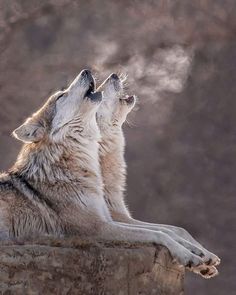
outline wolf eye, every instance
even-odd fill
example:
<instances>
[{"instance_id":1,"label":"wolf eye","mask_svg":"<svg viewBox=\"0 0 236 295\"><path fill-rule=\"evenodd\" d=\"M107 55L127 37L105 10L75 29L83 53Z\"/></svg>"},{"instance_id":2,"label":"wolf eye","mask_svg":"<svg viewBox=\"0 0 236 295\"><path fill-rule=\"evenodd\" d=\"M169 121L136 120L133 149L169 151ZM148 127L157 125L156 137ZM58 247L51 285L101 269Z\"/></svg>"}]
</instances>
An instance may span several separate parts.
<instances>
[{"instance_id":1,"label":"wolf eye","mask_svg":"<svg viewBox=\"0 0 236 295\"><path fill-rule=\"evenodd\" d=\"M59 95L56 100L57 101L62 97L63 97L65 93L63 93Z\"/></svg>"}]
</instances>

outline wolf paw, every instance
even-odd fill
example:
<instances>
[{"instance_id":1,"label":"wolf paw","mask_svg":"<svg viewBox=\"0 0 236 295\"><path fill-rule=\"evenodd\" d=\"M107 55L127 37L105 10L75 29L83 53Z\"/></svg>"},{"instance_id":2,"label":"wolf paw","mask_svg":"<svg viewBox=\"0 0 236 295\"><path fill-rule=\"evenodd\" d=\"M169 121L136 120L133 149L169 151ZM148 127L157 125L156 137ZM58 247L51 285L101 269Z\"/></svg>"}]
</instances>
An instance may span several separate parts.
<instances>
[{"instance_id":1,"label":"wolf paw","mask_svg":"<svg viewBox=\"0 0 236 295\"><path fill-rule=\"evenodd\" d=\"M196 244L185 239L176 235L176 234L171 233L171 235L169 234L171 237L173 239L181 245L187 249L194 254L201 257L206 265L211 266L216 266L220 264L220 258L206 249L196 243Z\"/></svg>"},{"instance_id":2,"label":"wolf paw","mask_svg":"<svg viewBox=\"0 0 236 295\"><path fill-rule=\"evenodd\" d=\"M209 279L214 277L218 275L218 270L213 266L208 266L204 264L205 265L200 265L196 267L188 267L189 270L201 276L206 279Z\"/></svg>"},{"instance_id":3,"label":"wolf paw","mask_svg":"<svg viewBox=\"0 0 236 295\"><path fill-rule=\"evenodd\" d=\"M204 265L204 263L203 259L199 256L194 254L188 250L186 248L182 247L181 251L177 253L178 252L172 253L172 256L174 260L174 262L176 262L180 264L189 269L197 267L201 265Z\"/></svg>"},{"instance_id":4,"label":"wolf paw","mask_svg":"<svg viewBox=\"0 0 236 295\"><path fill-rule=\"evenodd\" d=\"M208 251L204 251L203 249L204 256L203 261L204 259L205 264L209 266L215 266L219 265L221 261L219 257L216 255Z\"/></svg>"},{"instance_id":5,"label":"wolf paw","mask_svg":"<svg viewBox=\"0 0 236 295\"><path fill-rule=\"evenodd\" d=\"M195 245L190 242L187 241L181 238L179 238L175 240L177 241L177 242L187 249L192 253L203 258L203 262L204 261L205 255L204 251L202 251L204 250Z\"/></svg>"},{"instance_id":6,"label":"wolf paw","mask_svg":"<svg viewBox=\"0 0 236 295\"><path fill-rule=\"evenodd\" d=\"M191 252L196 255L201 257L205 264L209 266L216 266L220 264L220 258L214 254L203 248L193 244L184 240L178 242L186 248Z\"/></svg>"}]
</instances>

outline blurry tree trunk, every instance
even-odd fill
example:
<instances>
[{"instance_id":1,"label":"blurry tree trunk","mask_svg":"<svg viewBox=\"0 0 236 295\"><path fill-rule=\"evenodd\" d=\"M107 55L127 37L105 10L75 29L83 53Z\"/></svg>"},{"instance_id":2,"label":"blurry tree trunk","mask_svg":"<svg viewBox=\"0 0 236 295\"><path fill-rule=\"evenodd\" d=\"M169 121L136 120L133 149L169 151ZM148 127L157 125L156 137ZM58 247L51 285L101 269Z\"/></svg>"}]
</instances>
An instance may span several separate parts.
<instances>
[{"instance_id":1,"label":"blurry tree trunk","mask_svg":"<svg viewBox=\"0 0 236 295\"><path fill-rule=\"evenodd\" d=\"M183 294L183 290L184 270L178 266L171 263L171 259L167 250L161 247L156 248L152 246L123 244L101 244L75 239L60 240L52 239L34 242L9 244L0 244L0 294L41 294L45 295L50 294L68 294L85 295L89 294L130 295L135 295L139 294L146 295L158 294L175 295Z\"/></svg>"}]
</instances>

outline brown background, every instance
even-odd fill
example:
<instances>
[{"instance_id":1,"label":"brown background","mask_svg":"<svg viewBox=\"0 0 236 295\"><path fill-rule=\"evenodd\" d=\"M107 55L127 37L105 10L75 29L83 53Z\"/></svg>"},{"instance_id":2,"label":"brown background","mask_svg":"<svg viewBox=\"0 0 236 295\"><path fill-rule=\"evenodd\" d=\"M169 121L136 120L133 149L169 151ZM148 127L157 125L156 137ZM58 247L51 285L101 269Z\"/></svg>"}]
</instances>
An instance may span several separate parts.
<instances>
[{"instance_id":1,"label":"brown background","mask_svg":"<svg viewBox=\"0 0 236 295\"><path fill-rule=\"evenodd\" d=\"M22 0L0 0L0 156L0 169L7 169L14 161L20 146L9 134L33 111L37 109L52 91L65 86L81 69L88 67L95 71L100 81L114 70L129 73L129 93L136 93L139 97L139 104L126 127L127 142L128 184L127 199L134 216L147 221L179 225L189 230L196 238L222 258L221 274L213 280L206 281L192 274L187 274L186 287L186 294L216 295L223 294L235 294L236 290L235 244L236 216L236 187L234 181L236 170L236 22L235 14L236 6L235 0L204 0L122 1Z\"/></svg>"}]
</instances>

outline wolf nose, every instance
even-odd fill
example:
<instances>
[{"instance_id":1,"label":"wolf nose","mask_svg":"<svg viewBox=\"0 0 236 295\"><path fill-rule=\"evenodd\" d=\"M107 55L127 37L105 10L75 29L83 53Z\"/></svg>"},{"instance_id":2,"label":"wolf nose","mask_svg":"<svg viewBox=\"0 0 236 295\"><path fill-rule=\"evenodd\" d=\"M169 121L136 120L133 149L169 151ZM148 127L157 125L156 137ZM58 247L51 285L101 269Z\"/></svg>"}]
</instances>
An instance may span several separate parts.
<instances>
[{"instance_id":1,"label":"wolf nose","mask_svg":"<svg viewBox=\"0 0 236 295\"><path fill-rule=\"evenodd\" d=\"M117 74L113 73L114 74L111 74L110 78L115 80L119 80L119 78Z\"/></svg>"}]
</instances>

